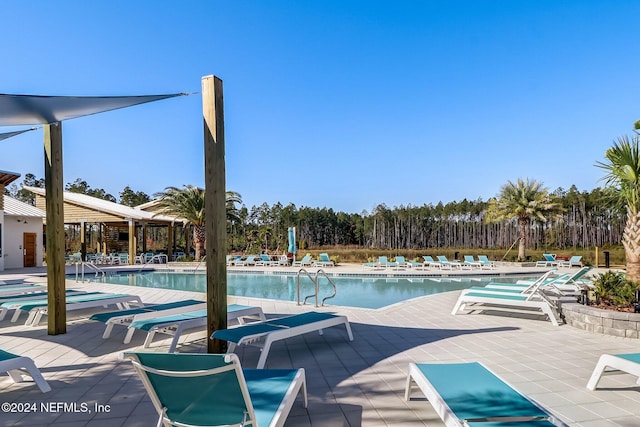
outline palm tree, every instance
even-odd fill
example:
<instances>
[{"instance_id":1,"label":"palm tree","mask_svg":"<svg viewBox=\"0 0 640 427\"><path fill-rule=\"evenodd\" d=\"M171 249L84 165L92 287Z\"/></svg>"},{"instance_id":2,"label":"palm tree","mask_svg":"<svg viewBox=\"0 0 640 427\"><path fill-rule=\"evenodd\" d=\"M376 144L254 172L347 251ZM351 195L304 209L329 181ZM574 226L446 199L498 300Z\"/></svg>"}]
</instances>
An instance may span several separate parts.
<instances>
[{"instance_id":1,"label":"palm tree","mask_svg":"<svg viewBox=\"0 0 640 427\"><path fill-rule=\"evenodd\" d=\"M166 188L164 192L154 194L154 197L158 199L159 212L158 213L176 217L185 221L185 225L193 224L193 238L195 249L195 260L199 261L201 258L206 238L205 227L205 190L192 185L185 185L183 189L171 186ZM230 191L226 192L226 203L227 219L238 218L237 210L234 203L242 203L240 194Z\"/></svg>"},{"instance_id":2,"label":"palm tree","mask_svg":"<svg viewBox=\"0 0 640 427\"><path fill-rule=\"evenodd\" d=\"M596 162L596 166L603 169L608 173L602 178L606 186L614 190L615 201L626 205L627 217L622 239L622 244L625 249L627 278L636 282L640 281L640 151L637 137L631 142L627 136L617 138L612 147L605 152L606 162Z\"/></svg>"},{"instance_id":3,"label":"palm tree","mask_svg":"<svg viewBox=\"0 0 640 427\"><path fill-rule=\"evenodd\" d=\"M547 222L547 216L560 213L562 209L561 204L544 188L542 183L532 180L518 178L516 183L509 181L502 187L498 198L488 201L487 220L493 222L509 220L516 217L519 231L519 241L518 260L525 260L526 241L527 231L533 219L543 222Z\"/></svg>"}]
</instances>

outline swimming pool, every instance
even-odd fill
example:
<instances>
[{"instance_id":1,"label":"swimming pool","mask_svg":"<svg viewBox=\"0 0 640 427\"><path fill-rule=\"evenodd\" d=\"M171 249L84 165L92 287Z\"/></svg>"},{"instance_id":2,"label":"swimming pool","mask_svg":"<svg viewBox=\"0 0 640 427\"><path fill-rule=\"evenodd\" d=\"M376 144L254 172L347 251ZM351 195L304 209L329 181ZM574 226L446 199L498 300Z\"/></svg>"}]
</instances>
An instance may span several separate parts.
<instances>
[{"instance_id":1,"label":"swimming pool","mask_svg":"<svg viewBox=\"0 0 640 427\"><path fill-rule=\"evenodd\" d=\"M328 300L325 304L366 308L378 308L421 296L485 285L489 282L511 282L525 277L520 275L516 277L501 276L424 278L381 278L359 277L331 277L337 288L336 297ZM296 277L292 275L230 273L227 277L228 295L291 301L297 301L297 284ZM206 274L163 271L150 271L152 272L124 273L109 276L99 280L113 284L202 292L206 291ZM309 279L301 278L301 299L314 292L314 283ZM332 294L332 287L325 278L319 280L319 299ZM313 303L314 299L309 299L308 303Z\"/></svg>"}]
</instances>

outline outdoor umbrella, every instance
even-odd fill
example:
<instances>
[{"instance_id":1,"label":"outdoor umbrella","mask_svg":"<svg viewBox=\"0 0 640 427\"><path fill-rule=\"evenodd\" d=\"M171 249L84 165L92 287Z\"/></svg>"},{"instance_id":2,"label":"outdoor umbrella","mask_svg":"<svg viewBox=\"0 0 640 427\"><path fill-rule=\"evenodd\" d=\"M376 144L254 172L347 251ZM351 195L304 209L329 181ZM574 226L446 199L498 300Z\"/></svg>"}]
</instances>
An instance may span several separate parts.
<instances>
[{"instance_id":1,"label":"outdoor umbrella","mask_svg":"<svg viewBox=\"0 0 640 427\"><path fill-rule=\"evenodd\" d=\"M295 260L296 247L295 236L295 227L289 227L288 230L288 253L290 253L294 255L294 262Z\"/></svg>"}]
</instances>

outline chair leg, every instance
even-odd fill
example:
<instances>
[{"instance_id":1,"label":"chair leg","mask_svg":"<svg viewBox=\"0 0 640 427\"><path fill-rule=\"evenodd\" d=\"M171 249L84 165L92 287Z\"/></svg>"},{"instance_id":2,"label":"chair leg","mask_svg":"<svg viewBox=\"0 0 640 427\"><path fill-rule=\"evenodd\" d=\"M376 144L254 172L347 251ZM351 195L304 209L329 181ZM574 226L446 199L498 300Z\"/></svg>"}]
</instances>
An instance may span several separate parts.
<instances>
[{"instance_id":1,"label":"chair leg","mask_svg":"<svg viewBox=\"0 0 640 427\"><path fill-rule=\"evenodd\" d=\"M599 360L589 380L587 385L587 389L592 390L592 391L596 389L599 382L607 366L607 361L605 357L607 355L602 355Z\"/></svg>"}]
</instances>

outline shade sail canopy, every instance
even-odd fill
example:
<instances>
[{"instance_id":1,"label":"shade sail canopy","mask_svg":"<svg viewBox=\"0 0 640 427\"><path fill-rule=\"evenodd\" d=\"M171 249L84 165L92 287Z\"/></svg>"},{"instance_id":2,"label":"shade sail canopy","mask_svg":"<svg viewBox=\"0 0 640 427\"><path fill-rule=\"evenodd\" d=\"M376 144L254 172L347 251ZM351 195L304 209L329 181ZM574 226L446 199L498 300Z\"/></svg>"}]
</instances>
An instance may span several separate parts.
<instances>
[{"instance_id":1,"label":"shade sail canopy","mask_svg":"<svg viewBox=\"0 0 640 427\"><path fill-rule=\"evenodd\" d=\"M5 139L10 138L17 135L33 130L37 129L35 128L29 128L31 129L26 129L18 131L8 132L4 133L0 133L0 141L4 140Z\"/></svg>"},{"instance_id":2,"label":"shade sail canopy","mask_svg":"<svg viewBox=\"0 0 640 427\"><path fill-rule=\"evenodd\" d=\"M85 97L65 96L47 96L0 94L0 126L16 126L25 125L48 124L79 117L122 108L173 97L187 95L185 92L175 94L132 96L117 96L99 97L89 96Z\"/></svg>"}]
</instances>

